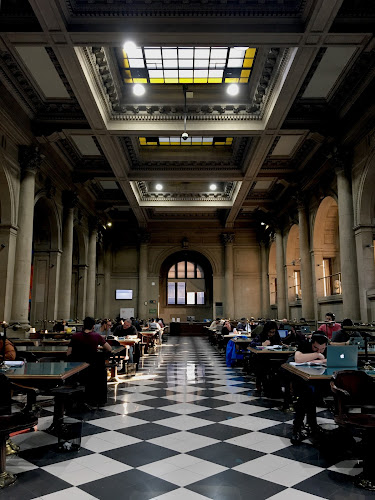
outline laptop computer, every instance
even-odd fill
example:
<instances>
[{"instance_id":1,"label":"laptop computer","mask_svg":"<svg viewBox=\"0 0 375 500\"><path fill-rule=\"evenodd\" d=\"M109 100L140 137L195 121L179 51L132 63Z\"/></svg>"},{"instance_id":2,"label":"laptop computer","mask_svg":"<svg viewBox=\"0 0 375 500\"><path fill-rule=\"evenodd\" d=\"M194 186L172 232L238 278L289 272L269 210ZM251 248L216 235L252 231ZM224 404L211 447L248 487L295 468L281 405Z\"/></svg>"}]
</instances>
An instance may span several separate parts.
<instances>
[{"instance_id":1,"label":"laptop computer","mask_svg":"<svg viewBox=\"0 0 375 500\"><path fill-rule=\"evenodd\" d=\"M346 346L327 346L327 367L344 368L356 368L358 363L358 347L356 346L344 345Z\"/></svg>"},{"instance_id":2,"label":"laptop computer","mask_svg":"<svg viewBox=\"0 0 375 500\"><path fill-rule=\"evenodd\" d=\"M365 339L361 337L350 337L349 344L351 345L355 345L359 347L357 348L365 348Z\"/></svg>"},{"instance_id":3,"label":"laptop computer","mask_svg":"<svg viewBox=\"0 0 375 500\"><path fill-rule=\"evenodd\" d=\"M281 339L286 338L289 333L290 332L286 329L279 329L278 332Z\"/></svg>"},{"instance_id":4,"label":"laptop computer","mask_svg":"<svg viewBox=\"0 0 375 500\"><path fill-rule=\"evenodd\" d=\"M306 334L310 334L311 332L310 326L301 326L301 333Z\"/></svg>"}]
</instances>

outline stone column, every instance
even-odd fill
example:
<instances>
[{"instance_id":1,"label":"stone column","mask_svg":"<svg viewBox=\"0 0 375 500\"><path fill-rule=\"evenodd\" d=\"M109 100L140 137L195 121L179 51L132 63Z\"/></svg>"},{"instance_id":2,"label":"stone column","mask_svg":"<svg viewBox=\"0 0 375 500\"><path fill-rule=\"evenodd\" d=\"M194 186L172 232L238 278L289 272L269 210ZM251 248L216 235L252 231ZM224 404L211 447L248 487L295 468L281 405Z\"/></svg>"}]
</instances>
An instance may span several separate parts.
<instances>
[{"instance_id":1,"label":"stone column","mask_svg":"<svg viewBox=\"0 0 375 500\"><path fill-rule=\"evenodd\" d=\"M339 227L340 254L342 287L343 307L343 318L350 318L354 320L360 320L359 296L358 281L357 261L354 230L353 228L354 222L352 193L350 180L344 169L339 166L336 168L337 180L338 205Z\"/></svg>"},{"instance_id":2,"label":"stone column","mask_svg":"<svg viewBox=\"0 0 375 500\"><path fill-rule=\"evenodd\" d=\"M309 237L309 226L306 208L305 205L304 200L300 199L298 202L299 235L299 240L301 264L301 279L302 301L302 317L309 319L314 319L314 298L313 293L312 270Z\"/></svg>"},{"instance_id":3,"label":"stone column","mask_svg":"<svg viewBox=\"0 0 375 500\"><path fill-rule=\"evenodd\" d=\"M262 302L262 318L270 318L270 298L269 281L267 259L267 247L265 242L261 240L260 244L261 258L261 284L262 296L261 294L262 299L261 304Z\"/></svg>"},{"instance_id":4,"label":"stone column","mask_svg":"<svg viewBox=\"0 0 375 500\"><path fill-rule=\"evenodd\" d=\"M139 258L138 281L138 317L141 319L146 319L148 315L147 314L147 305L144 304L148 301L147 290L148 266L148 245L150 238L150 233L142 233L140 239Z\"/></svg>"},{"instance_id":5,"label":"stone column","mask_svg":"<svg viewBox=\"0 0 375 500\"><path fill-rule=\"evenodd\" d=\"M87 283L88 265L84 264L80 264L78 267L78 282L77 305L77 318L80 320L84 319L86 315L87 317L86 310Z\"/></svg>"},{"instance_id":6,"label":"stone column","mask_svg":"<svg viewBox=\"0 0 375 500\"><path fill-rule=\"evenodd\" d=\"M114 293L111 288L111 247L107 246L105 250L104 257L104 307L103 316L106 318L111 318L111 299Z\"/></svg>"},{"instance_id":7,"label":"stone column","mask_svg":"<svg viewBox=\"0 0 375 500\"><path fill-rule=\"evenodd\" d=\"M373 226L359 226L355 228L355 234L358 274L359 286L360 314L360 320L365 323L367 323L374 318L371 317L371 307L368 298L368 291L375 289L375 265L374 261L373 234Z\"/></svg>"},{"instance_id":8,"label":"stone column","mask_svg":"<svg viewBox=\"0 0 375 500\"><path fill-rule=\"evenodd\" d=\"M286 311L286 302L285 279L284 254L283 243L283 238L282 234L281 229L277 228L275 233L276 235L276 263L277 285L277 299L278 315L278 319L282 319L287 316Z\"/></svg>"},{"instance_id":9,"label":"stone column","mask_svg":"<svg viewBox=\"0 0 375 500\"><path fill-rule=\"evenodd\" d=\"M225 301L224 314L227 319L234 319L234 291L233 260L233 246L235 234L231 233L224 233L222 236L225 247L225 257L224 261L225 265L225 274L224 278L225 292Z\"/></svg>"},{"instance_id":10,"label":"stone column","mask_svg":"<svg viewBox=\"0 0 375 500\"><path fill-rule=\"evenodd\" d=\"M11 316L13 285L14 275L15 257L17 238L17 227L10 225L6 225L0 224L0 281L2 285L0 292L0 318L9 323ZM10 335L11 331L10 329L7 334Z\"/></svg>"},{"instance_id":11,"label":"stone column","mask_svg":"<svg viewBox=\"0 0 375 500\"><path fill-rule=\"evenodd\" d=\"M75 194L68 191L64 191L63 195L64 217L62 235L62 252L60 264L59 300L58 309L58 318L53 319L69 319L71 314L70 312L71 306L71 293L72 271L73 234L74 212L74 208L77 202L77 198Z\"/></svg>"},{"instance_id":12,"label":"stone column","mask_svg":"<svg viewBox=\"0 0 375 500\"><path fill-rule=\"evenodd\" d=\"M87 283L86 308L85 315L93 317L95 316L95 309L96 287L96 256L97 234L97 228L93 221L90 221L89 226L88 260Z\"/></svg>"},{"instance_id":13,"label":"stone column","mask_svg":"<svg viewBox=\"0 0 375 500\"><path fill-rule=\"evenodd\" d=\"M30 279L32 255L33 222L34 210L35 184L35 174L41 163L43 158L38 149L32 146L21 146L20 149L19 161L23 175L20 186L18 218L18 230L15 257L15 264L13 288L13 294L11 322L19 323L24 331L29 329L29 307Z\"/></svg>"}]
</instances>

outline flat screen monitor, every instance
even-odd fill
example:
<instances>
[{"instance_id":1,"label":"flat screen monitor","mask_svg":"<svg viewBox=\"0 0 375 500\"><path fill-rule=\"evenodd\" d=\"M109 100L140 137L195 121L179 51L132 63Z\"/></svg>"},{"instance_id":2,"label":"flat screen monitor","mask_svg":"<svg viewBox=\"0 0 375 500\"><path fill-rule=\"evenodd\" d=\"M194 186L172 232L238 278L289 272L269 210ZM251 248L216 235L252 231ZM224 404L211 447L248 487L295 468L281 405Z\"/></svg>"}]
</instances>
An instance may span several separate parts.
<instances>
[{"instance_id":1,"label":"flat screen monitor","mask_svg":"<svg viewBox=\"0 0 375 500\"><path fill-rule=\"evenodd\" d=\"M133 290L116 290L116 300L131 300L133 297Z\"/></svg>"}]
</instances>

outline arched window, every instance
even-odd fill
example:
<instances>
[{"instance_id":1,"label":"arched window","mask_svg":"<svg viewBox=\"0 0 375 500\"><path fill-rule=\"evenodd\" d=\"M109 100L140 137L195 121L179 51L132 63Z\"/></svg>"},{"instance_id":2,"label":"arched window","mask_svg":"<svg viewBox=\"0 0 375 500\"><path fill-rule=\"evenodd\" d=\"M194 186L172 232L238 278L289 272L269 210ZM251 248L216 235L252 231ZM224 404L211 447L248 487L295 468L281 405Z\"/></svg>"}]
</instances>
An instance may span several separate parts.
<instances>
[{"instance_id":1,"label":"arched window","mask_svg":"<svg viewBox=\"0 0 375 500\"><path fill-rule=\"evenodd\" d=\"M185 260L172 265L168 271L167 292L167 305L205 305L205 286L204 273L202 267L196 263Z\"/></svg>"}]
</instances>

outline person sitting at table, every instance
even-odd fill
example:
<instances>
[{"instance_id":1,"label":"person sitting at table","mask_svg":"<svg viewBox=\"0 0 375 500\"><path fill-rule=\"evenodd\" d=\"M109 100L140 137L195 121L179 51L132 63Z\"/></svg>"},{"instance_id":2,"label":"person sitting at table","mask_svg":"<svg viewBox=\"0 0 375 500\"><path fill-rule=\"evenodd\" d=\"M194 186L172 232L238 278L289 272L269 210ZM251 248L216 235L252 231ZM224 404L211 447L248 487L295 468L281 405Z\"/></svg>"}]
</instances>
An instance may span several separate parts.
<instances>
[{"instance_id":1,"label":"person sitting at table","mask_svg":"<svg viewBox=\"0 0 375 500\"><path fill-rule=\"evenodd\" d=\"M231 321L225 321L223 327L221 331L221 334L222 336L232 334L236 334L237 332L235 328L233 328L230 322Z\"/></svg>"},{"instance_id":2,"label":"person sitting at table","mask_svg":"<svg viewBox=\"0 0 375 500\"><path fill-rule=\"evenodd\" d=\"M318 429L316 413L316 409L318 397L318 392L316 386L312 383L304 380L297 376L293 377L293 391L297 399L295 406L295 415L293 423L293 428L291 440L292 445L298 444L309 435L315 436ZM326 352L329 341L326 335L318 331L313 333L310 340L301 342L298 346L294 356L294 362L299 363L313 362L316 364L322 364L326 363ZM305 426L306 434L302 432L304 425L305 416L307 425Z\"/></svg>"},{"instance_id":3,"label":"person sitting at table","mask_svg":"<svg viewBox=\"0 0 375 500\"><path fill-rule=\"evenodd\" d=\"M103 336L105 337L111 333L112 324L111 320L107 319L103 319L101 322L100 329L99 333Z\"/></svg>"},{"instance_id":4,"label":"person sitting at table","mask_svg":"<svg viewBox=\"0 0 375 500\"><path fill-rule=\"evenodd\" d=\"M272 321L267 321L264 325L263 329L251 343L251 347L277 345L281 345L281 339L279 335L277 326L276 322Z\"/></svg>"},{"instance_id":5,"label":"person sitting at table","mask_svg":"<svg viewBox=\"0 0 375 500\"><path fill-rule=\"evenodd\" d=\"M209 328L211 330L216 331L218 327L222 326L224 322L218 316L211 324Z\"/></svg>"},{"instance_id":6,"label":"person sitting at table","mask_svg":"<svg viewBox=\"0 0 375 500\"><path fill-rule=\"evenodd\" d=\"M53 327L53 332L64 332L66 327L66 321L62 319L63 320L58 321Z\"/></svg>"},{"instance_id":7,"label":"person sitting at table","mask_svg":"<svg viewBox=\"0 0 375 500\"><path fill-rule=\"evenodd\" d=\"M331 344L336 345L342 345L349 344L350 340L351 337L355 337L359 339L363 339L362 338L361 334L357 331L351 330L346 330L342 328L342 329L334 332L332 336ZM345 319L344 319L342 323L342 327L347 326L351 327L353 326L353 322L351 319L347 318Z\"/></svg>"},{"instance_id":8,"label":"person sitting at table","mask_svg":"<svg viewBox=\"0 0 375 500\"><path fill-rule=\"evenodd\" d=\"M333 332L335 332L341 330L341 326L340 324L335 322L335 314L331 312L327 312L325 316L325 323L321 325L318 329L318 331L320 331L327 336L329 340L332 338Z\"/></svg>"},{"instance_id":9,"label":"person sitting at table","mask_svg":"<svg viewBox=\"0 0 375 500\"><path fill-rule=\"evenodd\" d=\"M85 387L85 400L88 405L93 406L103 406L107 400L107 372L105 366L105 359L102 354L97 352L98 346L102 346L103 352L111 352L112 348L100 334L93 331L95 320L91 317L85 317L83 324L83 331L73 334L68 348L67 355L70 361L83 361L91 365L80 373L80 379Z\"/></svg>"},{"instance_id":10,"label":"person sitting at table","mask_svg":"<svg viewBox=\"0 0 375 500\"><path fill-rule=\"evenodd\" d=\"M287 336L283 339L282 340L282 344L287 345L297 344L305 340L306 340L305 334L304 334L300 331L296 331L295 327L292 326Z\"/></svg>"},{"instance_id":11,"label":"person sitting at table","mask_svg":"<svg viewBox=\"0 0 375 500\"><path fill-rule=\"evenodd\" d=\"M12 342L8 339L6 339L5 343L5 347L4 360L7 361L14 361L16 358L16 351L14 346ZM3 361L3 339L0 339L0 361Z\"/></svg>"},{"instance_id":12,"label":"person sitting at table","mask_svg":"<svg viewBox=\"0 0 375 500\"><path fill-rule=\"evenodd\" d=\"M134 327L130 318L127 318L123 320L123 324L118 325L114 331L113 334L114 336L121 337L133 336L138 337L138 333L135 327ZM129 346L129 362L133 364L133 354L134 350L133 346Z\"/></svg>"},{"instance_id":13,"label":"person sitting at table","mask_svg":"<svg viewBox=\"0 0 375 500\"><path fill-rule=\"evenodd\" d=\"M246 333L248 325L246 319L247 318L241 318L237 325L237 330L245 331Z\"/></svg>"}]
</instances>

